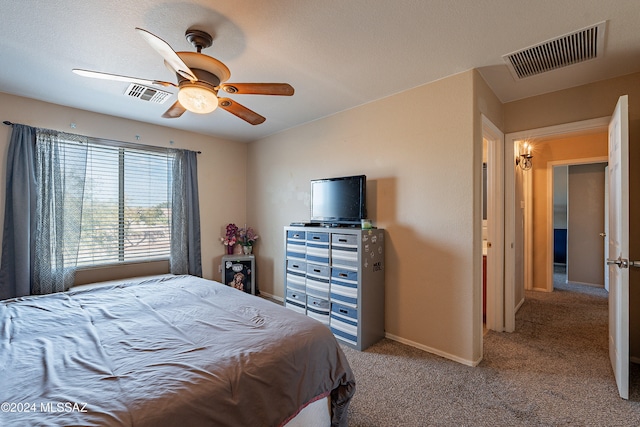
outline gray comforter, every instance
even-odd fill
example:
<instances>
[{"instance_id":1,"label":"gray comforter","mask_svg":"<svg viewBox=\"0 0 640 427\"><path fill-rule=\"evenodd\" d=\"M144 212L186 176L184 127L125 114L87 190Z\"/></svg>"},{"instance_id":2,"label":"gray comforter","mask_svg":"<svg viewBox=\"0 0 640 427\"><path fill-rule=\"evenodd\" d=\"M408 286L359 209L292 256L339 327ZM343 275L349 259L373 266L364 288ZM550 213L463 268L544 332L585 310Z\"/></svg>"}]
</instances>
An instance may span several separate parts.
<instances>
[{"instance_id":1,"label":"gray comforter","mask_svg":"<svg viewBox=\"0 0 640 427\"><path fill-rule=\"evenodd\" d=\"M332 402L332 425L346 426L348 404L355 390L354 377L342 351L327 327L314 320L262 299L215 282L188 276L170 276L157 279L42 296L0 301L0 426L48 425L117 426L280 426L312 400L331 394Z\"/></svg>"}]
</instances>

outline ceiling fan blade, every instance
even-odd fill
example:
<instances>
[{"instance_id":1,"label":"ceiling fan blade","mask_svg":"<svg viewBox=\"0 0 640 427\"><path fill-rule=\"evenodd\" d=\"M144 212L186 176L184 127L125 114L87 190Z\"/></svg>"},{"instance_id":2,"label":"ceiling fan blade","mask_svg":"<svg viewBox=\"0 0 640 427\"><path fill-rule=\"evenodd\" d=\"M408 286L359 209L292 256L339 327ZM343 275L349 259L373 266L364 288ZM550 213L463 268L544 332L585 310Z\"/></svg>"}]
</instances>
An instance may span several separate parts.
<instances>
[{"instance_id":1,"label":"ceiling fan blade","mask_svg":"<svg viewBox=\"0 0 640 427\"><path fill-rule=\"evenodd\" d=\"M174 71L190 81L194 82L198 80L190 69L171 47L168 43L155 35L141 28L136 28L137 32L162 56L167 63Z\"/></svg>"},{"instance_id":2,"label":"ceiling fan blade","mask_svg":"<svg viewBox=\"0 0 640 427\"><path fill-rule=\"evenodd\" d=\"M263 123L266 119L262 116L249 109L238 103L228 98L219 98L218 105L222 108L240 118L253 125L257 125Z\"/></svg>"},{"instance_id":3,"label":"ceiling fan blade","mask_svg":"<svg viewBox=\"0 0 640 427\"><path fill-rule=\"evenodd\" d=\"M220 85L220 89L231 94L246 94L267 95L290 96L294 94L294 89L291 85L284 83L227 83Z\"/></svg>"},{"instance_id":4,"label":"ceiling fan blade","mask_svg":"<svg viewBox=\"0 0 640 427\"><path fill-rule=\"evenodd\" d=\"M173 83L164 81L145 79L133 77L118 75L95 71L80 69L72 69L72 72L81 76L93 78L132 83L136 83L144 85L156 85L168 87L169 86L178 87Z\"/></svg>"},{"instance_id":5,"label":"ceiling fan blade","mask_svg":"<svg viewBox=\"0 0 640 427\"><path fill-rule=\"evenodd\" d=\"M177 118L181 116L186 110L180 103L181 102L177 101L161 116L164 118Z\"/></svg>"}]
</instances>

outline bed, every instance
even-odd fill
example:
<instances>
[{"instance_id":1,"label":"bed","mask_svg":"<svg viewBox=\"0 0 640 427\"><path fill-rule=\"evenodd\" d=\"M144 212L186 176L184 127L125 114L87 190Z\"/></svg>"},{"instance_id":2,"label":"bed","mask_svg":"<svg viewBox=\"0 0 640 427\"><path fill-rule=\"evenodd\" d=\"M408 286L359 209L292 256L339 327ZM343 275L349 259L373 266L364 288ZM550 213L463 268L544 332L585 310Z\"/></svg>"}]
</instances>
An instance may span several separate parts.
<instances>
[{"instance_id":1,"label":"bed","mask_svg":"<svg viewBox=\"0 0 640 427\"><path fill-rule=\"evenodd\" d=\"M343 353L329 329L321 323L264 299L244 293L220 283L190 276L164 276L149 279L89 287L51 295L26 297L0 301L0 425L167 426L272 426L295 425L297 419L313 407L328 406L331 426L346 426L348 405L355 391L355 379Z\"/></svg>"}]
</instances>

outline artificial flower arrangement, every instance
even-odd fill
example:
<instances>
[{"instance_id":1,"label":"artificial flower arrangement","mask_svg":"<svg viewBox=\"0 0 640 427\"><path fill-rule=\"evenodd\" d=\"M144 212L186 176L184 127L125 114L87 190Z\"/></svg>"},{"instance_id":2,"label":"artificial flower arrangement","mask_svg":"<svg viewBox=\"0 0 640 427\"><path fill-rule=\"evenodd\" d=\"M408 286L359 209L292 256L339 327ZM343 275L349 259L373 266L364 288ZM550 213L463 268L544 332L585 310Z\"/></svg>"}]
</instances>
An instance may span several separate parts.
<instances>
[{"instance_id":1,"label":"artificial flower arrangement","mask_svg":"<svg viewBox=\"0 0 640 427\"><path fill-rule=\"evenodd\" d=\"M251 254L253 245L258 238L259 237L252 227L246 227L239 229L235 224L231 223L226 226L224 237L220 238L222 244L227 246L227 253L230 254L234 253L234 245L239 244L235 250L239 250L242 246L242 252L246 254Z\"/></svg>"},{"instance_id":2,"label":"artificial flower arrangement","mask_svg":"<svg viewBox=\"0 0 640 427\"><path fill-rule=\"evenodd\" d=\"M238 227L235 224L231 223L226 226L226 229L225 236L220 238L221 241L224 245L229 247L233 247L237 242Z\"/></svg>"},{"instance_id":3,"label":"artificial flower arrangement","mask_svg":"<svg viewBox=\"0 0 640 427\"><path fill-rule=\"evenodd\" d=\"M246 228L241 228L238 232L238 239L240 244L244 246L252 246L259 237L256 233L252 227L245 227Z\"/></svg>"}]
</instances>

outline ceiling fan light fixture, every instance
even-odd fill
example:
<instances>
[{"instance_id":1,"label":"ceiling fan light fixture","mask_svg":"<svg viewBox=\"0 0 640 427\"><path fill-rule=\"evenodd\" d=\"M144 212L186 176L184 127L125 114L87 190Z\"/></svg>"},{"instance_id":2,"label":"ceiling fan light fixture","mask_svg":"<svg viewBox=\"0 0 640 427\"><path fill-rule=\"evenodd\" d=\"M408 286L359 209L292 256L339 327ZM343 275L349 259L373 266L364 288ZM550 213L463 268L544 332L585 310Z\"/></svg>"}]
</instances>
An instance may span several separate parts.
<instances>
[{"instance_id":1,"label":"ceiling fan light fixture","mask_svg":"<svg viewBox=\"0 0 640 427\"><path fill-rule=\"evenodd\" d=\"M216 94L212 89L195 84L182 84L178 94L178 99L181 105L188 111L199 114L206 114L215 110L218 105L218 99Z\"/></svg>"}]
</instances>

